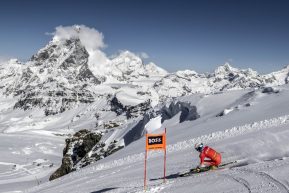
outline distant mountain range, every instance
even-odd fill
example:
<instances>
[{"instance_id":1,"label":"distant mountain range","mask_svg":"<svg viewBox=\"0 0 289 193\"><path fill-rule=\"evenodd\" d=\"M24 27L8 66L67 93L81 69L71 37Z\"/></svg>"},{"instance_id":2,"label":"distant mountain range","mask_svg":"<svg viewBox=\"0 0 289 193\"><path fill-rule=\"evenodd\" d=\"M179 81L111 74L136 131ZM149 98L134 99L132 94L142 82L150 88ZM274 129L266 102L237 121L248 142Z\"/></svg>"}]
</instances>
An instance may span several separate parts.
<instances>
[{"instance_id":1,"label":"distant mountain range","mask_svg":"<svg viewBox=\"0 0 289 193\"><path fill-rule=\"evenodd\" d=\"M289 80L289 66L279 71L265 75L261 75L251 69L242 70L232 67L227 63L217 68L213 73L207 74L200 74L196 72L188 70L170 73L152 63L144 64L141 58L134 54L128 51L123 51L118 55L111 58L105 65L89 64L89 53L86 48L81 42L78 37L58 40L54 38L48 45L41 49L26 63L21 63L15 59L10 61L6 64L1 66L0 73L0 90L5 96L11 95L19 98L14 108L29 109L35 107L39 107L44 109L46 115L61 113L79 103L92 103L96 97L105 97L114 95L125 105L136 105L144 102L150 99L153 106L171 97L183 96L188 94L201 93L209 94L227 90L234 90L248 88L257 88L267 86L273 86L287 84Z\"/></svg>"}]
</instances>

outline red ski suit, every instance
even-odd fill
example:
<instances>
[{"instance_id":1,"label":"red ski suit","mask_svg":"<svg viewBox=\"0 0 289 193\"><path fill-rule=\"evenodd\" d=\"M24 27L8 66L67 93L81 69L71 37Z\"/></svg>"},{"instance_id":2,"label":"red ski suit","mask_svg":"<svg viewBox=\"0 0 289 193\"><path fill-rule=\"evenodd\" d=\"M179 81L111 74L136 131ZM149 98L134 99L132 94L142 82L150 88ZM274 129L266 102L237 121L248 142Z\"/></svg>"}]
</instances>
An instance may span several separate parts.
<instances>
[{"instance_id":1,"label":"red ski suit","mask_svg":"<svg viewBox=\"0 0 289 193\"><path fill-rule=\"evenodd\" d=\"M200 154L200 159L201 165L210 166L218 166L221 162L221 154L217 152L213 149L207 146L206 145ZM207 158L209 159L204 159Z\"/></svg>"}]
</instances>

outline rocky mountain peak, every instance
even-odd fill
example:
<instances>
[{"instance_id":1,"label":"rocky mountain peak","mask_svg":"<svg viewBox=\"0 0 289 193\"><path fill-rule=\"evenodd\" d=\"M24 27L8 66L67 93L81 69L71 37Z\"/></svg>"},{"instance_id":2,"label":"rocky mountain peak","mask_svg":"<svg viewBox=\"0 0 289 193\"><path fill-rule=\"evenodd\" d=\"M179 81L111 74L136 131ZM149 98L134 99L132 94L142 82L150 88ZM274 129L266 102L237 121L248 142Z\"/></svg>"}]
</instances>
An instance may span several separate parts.
<instances>
[{"instance_id":1,"label":"rocky mountain peak","mask_svg":"<svg viewBox=\"0 0 289 193\"><path fill-rule=\"evenodd\" d=\"M277 82L278 85L287 84L289 83L289 65L286 66L282 69L279 71L273 72L267 75L266 76L268 80L269 78L270 82L268 83L273 83Z\"/></svg>"},{"instance_id":2,"label":"rocky mountain peak","mask_svg":"<svg viewBox=\"0 0 289 193\"><path fill-rule=\"evenodd\" d=\"M6 89L4 94L8 95L12 94L20 97L14 107L26 110L36 107L39 107L43 109L46 115L59 113L71 108L74 105L80 103L89 103L94 102L92 90L91 88L99 84L104 81L104 77L96 77L89 68L88 63L89 53L78 38L72 38L59 40L53 39L48 45L41 49L24 65L21 68L20 74L14 74L14 78L2 77L4 82L8 82L5 87Z\"/></svg>"},{"instance_id":3,"label":"rocky mountain peak","mask_svg":"<svg viewBox=\"0 0 289 193\"><path fill-rule=\"evenodd\" d=\"M140 57L139 57L135 54L127 50L123 51L122 50L116 58L114 58L114 60L119 61L123 63L130 63L131 67L133 65L142 64L143 66L143 63Z\"/></svg>"},{"instance_id":4,"label":"rocky mountain peak","mask_svg":"<svg viewBox=\"0 0 289 193\"><path fill-rule=\"evenodd\" d=\"M116 68L116 70L119 70L124 76L129 75L133 74L131 73L143 74L144 72L144 66L143 61L139 57L132 53L128 51L123 51L117 56L111 60L111 66L112 68Z\"/></svg>"},{"instance_id":5,"label":"rocky mountain peak","mask_svg":"<svg viewBox=\"0 0 289 193\"><path fill-rule=\"evenodd\" d=\"M112 81L129 82L136 80L152 77L150 76L163 76L168 73L167 72L161 68L152 63L146 64L145 65L143 61L140 57L133 53L129 51L122 51L116 56L114 56L106 66L109 70L107 70L106 76L108 76L112 77Z\"/></svg>"},{"instance_id":6,"label":"rocky mountain peak","mask_svg":"<svg viewBox=\"0 0 289 193\"><path fill-rule=\"evenodd\" d=\"M89 54L86 49L78 38L69 38L71 39L59 40L53 40L45 47L32 57L29 63L29 65L37 69L40 74L48 76L61 77L68 80L71 84L77 80L84 82L89 82L93 84L100 84L103 80L102 76L97 78L89 68L88 64Z\"/></svg>"},{"instance_id":7,"label":"rocky mountain peak","mask_svg":"<svg viewBox=\"0 0 289 193\"><path fill-rule=\"evenodd\" d=\"M255 78L259 76L261 76L256 72L249 68L250 69L240 69L232 67L229 63L225 63L225 64L218 67L215 71L213 76L218 79L227 79L230 81L236 80L236 78L241 78L248 79Z\"/></svg>"},{"instance_id":8,"label":"rocky mountain peak","mask_svg":"<svg viewBox=\"0 0 289 193\"><path fill-rule=\"evenodd\" d=\"M229 63L225 63L225 64L218 67L216 69L214 73L216 76L219 75L223 75L223 76L231 73L235 73L239 71L239 69L235 68L232 67Z\"/></svg>"},{"instance_id":9,"label":"rocky mountain peak","mask_svg":"<svg viewBox=\"0 0 289 193\"><path fill-rule=\"evenodd\" d=\"M150 73L150 75L160 76L164 76L168 74L169 73L165 70L159 67L154 63L151 62L145 65L145 69Z\"/></svg>"},{"instance_id":10,"label":"rocky mountain peak","mask_svg":"<svg viewBox=\"0 0 289 193\"><path fill-rule=\"evenodd\" d=\"M61 40L56 40L50 41L48 45L41 49L40 49L38 53L32 56L30 63L32 63L36 66L40 66L41 65L45 67L60 67L67 68L73 64L79 65L85 63L87 63L88 57L88 53L85 48L81 43L79 39L72 38L74 39L70 39L59 41Z\"/></svg>"}]
</instances>

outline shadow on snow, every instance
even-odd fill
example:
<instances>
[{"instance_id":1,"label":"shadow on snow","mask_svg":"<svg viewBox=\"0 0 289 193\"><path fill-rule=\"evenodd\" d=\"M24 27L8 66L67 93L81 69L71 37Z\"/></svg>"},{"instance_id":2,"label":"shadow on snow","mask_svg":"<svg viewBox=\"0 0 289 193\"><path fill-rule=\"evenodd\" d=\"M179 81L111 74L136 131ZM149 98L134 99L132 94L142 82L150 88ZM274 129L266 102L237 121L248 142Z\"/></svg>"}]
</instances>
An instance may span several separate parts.
<instances>
[{"instance_id":1,"label":"shadow on snow","mask_svg":"<svg viewBox=\"0 0 289 193\"><path fill-rule=\"evenodd\" d=\"M92 193L103 193L111 190L118 189L116 188L105 188L103 189L91 192Z\"/></svg>"}]
</instances>

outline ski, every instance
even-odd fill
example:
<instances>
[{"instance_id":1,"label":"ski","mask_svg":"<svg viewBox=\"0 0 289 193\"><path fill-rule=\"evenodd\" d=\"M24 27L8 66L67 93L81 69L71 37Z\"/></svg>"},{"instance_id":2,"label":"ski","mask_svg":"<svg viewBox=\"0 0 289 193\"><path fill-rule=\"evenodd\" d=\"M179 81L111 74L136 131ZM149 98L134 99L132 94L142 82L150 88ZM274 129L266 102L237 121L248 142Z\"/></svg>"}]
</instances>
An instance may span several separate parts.
<instances>
[{"instance_id":1,"label":"ski","mask_svg":"<svg viewBox=\"0 0 289 193\"><path fill-rule=\"evenodd\" d=\"M215 170L223 169L224 167L232 164L237 163L237 161L233 161L229 162L219 165L219 167L214 169L210 168L212 167L198 168L194 168L190 170L183 173L179 173L179 176L182 177L190 176L190 175L199 173L206 172L212 170L212 171Z\"/></svg>"},{"instance_id":2,"label":"ski","mask_svg":"<svg viewBox=\"0 0 289 193\"><path fill-rule=\"evenodd\" d=\"M234 164L238 162L237 160L229 162L219 165L219 168L229 165Z\"/></svg>"}]
</instances>

